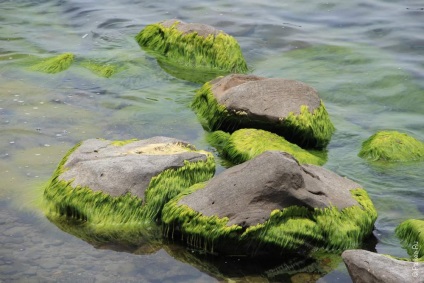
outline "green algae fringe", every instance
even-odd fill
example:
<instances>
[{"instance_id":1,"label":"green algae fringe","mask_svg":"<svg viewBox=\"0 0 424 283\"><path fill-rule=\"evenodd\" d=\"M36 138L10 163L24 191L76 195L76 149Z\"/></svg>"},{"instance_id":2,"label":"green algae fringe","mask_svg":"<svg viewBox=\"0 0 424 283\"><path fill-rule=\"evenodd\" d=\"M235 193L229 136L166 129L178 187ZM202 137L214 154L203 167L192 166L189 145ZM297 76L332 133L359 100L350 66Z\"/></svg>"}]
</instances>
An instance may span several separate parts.
<instances>
[{"instance_id":1,"label":"green algae fringe","mask_svg":"<svg viewBox=\"0 0 424 283\"><path fill-rule=\"evenodd\" d=\"M193 210L187 206L177 204L184 195L203 188L206 184L196 184L169 202L164 206L162 219L164 224L165 234L173 236L175 231L179 231L183 239L188 245L203 249L211 253L227 249L223 245L231 245L245 248L244 253L251 255L268 247L273 251L295 253L305 249L309 250L318 249L329 251L341 251L358 247L366 237L371 234L377 217L377 213L366 191L360 188L351 191L352 197L358 201L358 205L339 210L335 207L311 210L305 207L292 206L281 210L274 210L266 222L246 229L237 225L227 226L228 218L219 218L215 216L207 217Z\"/></svg>"},{"instance_id":2,"label":"green algae fringe","mask_svg":"<svg viewBox=\"0 0 424 283\"><path fill-rule=\"evenodd\" d=\"M244 73L248 71L247 65L242 54L240 47L236 40L232 37L222 32L216 35L209 35L205 37L199 35L195 32L185 34L177 29L179 22L177 21L170 27L164 27L161 23L157 23L146 26L135 38L139 45L144 48L154 51L158 54L164 56L167 62L177 66L179 65L192 67L196 68L215 69L236 73Z\"/></svg>"},{"instance_id":3,"label":"green algae fringe","mask_svg":"<svg viewBox=\"0 0 424 283\"><path fill-rule=\"evenodd\" d=\"M321 101L320 106L311 114L307 106L302 104L299 116L291 113L285 118L281 118L279 122L274 125L260 121L252 120L248 119L243 113L232 113L228 111L224 105L220 105L212 93L210 82L207 82L197 91L191 106L196 113L204 128L209 131L223 130L229 133L241 128L256 128L270 131L283 136L287 140L300 146L306 148L314 148L321 149L327 146L335 129L326 110L323 102Z\"/></svg>"},{"instance_id":4,"label":"green algae fringe","mask_svg":"<svg viewBox=\"0 0 424 283\"><path fill-rule=\"evenodd\" d=\"M404 133L400 133L396 131L380 131L373 135L365 141L363 142L361 150L358 155L360 157L370 161L406 162L409 161L420 161L424 160L424 143Z\"/></svg>"},{"instance_id":5,"label":"green algae fringe","mask_svg":"<svg viewBox=\"0 0 424 283\"><path fill-rule=\"evenodd\" d=\"M54 74L65 70L68 69L73 62L74 60L74 55L71 53L65 53L49 59L44 60L41 62L30 67L31 70L47 73Z\"/></svg>"},{"instance_id":6,"label":"green algae fringe","mask_svg":"<svg viewBox=\"0 0 424 283\"><path fill-rule=\"evenodd\" d=\"M403 245L407 250L410 256L412 261L419 261L424 262L424 220L410 219L403 222L397 227L395 231L396 235L400 238Z\"/></svg>"},{"instance_id":7,"label":"green algae fringe","mask_svg":"<svg viewBox=\"0 0 424 283\"><path fill-rule=\"evenodd\" d=\"M81 63L82 66L88 69L95 74L102 77L109 78L116 73L118 72L117 67L109 64L100 64L89 61L86 61Z\"/></svg>"},{"instance_id":8,"label":"green algae fringe","mask_svg":"<svg viewBox=\"0 0 424 283\"><path fill-rule=\"evenodd\" d=\"M267 131L254 129L240 129L231 134L231 135L222 131L217 131L208 135L208 142L215 147L216 147L222 156L235 164L239 164L252 159L266 151L272 150L276 150L288 153L297 159L300 164L306 164L323 165L326 161L326 152L324 151L319 153L315 151L316 155L305 150L296 145L289 142L282 137L276 134Z\"/></svg>"},{"instance_id":9,"label":"green algae fringe","mask_svg":"<svg viewBox=\"0 0 424 283\"><path fill-rule=\"evenodd\" d=\"M202 182L208 180L213 176L215 169L215 162L212 154L204 152L207 156L207 160L194 162L185 161L184 166L174 169L168 169L153 177L146 191L144 200L129 193L118 197L113 197L107 194L84 187L72 187L72 181L59 180L59 176L65 171L64 165L69 156L81 144L78 144L68 152L59 165L44 192L45 212L50 221L62 221L63 217L77 221L86 222L90 229L110 235L115 234L127 227L129 232L144 226L148 223L160 221L161 210L165 203L195 183ZM118 142L111 142L117 146L120 146L133 140Z\"/></svg>"}]
</instances>

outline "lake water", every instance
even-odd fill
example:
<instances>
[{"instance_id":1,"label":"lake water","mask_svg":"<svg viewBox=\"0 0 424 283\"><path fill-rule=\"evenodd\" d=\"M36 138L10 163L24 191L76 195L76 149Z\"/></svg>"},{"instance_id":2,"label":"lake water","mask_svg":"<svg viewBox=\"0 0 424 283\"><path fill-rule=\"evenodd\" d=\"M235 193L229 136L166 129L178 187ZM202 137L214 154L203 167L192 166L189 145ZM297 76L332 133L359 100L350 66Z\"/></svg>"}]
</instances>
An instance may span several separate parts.
<instances>
[{"instance_id":1,"label":"lake water","mask_svg":"<svg viewBox=\"0 0 424 283\"><path fill-rule=\"evenodd\" d=\"M394 228L405 219L424 216L424 163L381 165L369 163L357 157L362 142L379 129L390 129L404 132L424 141L424 4L422 0L290 1L149 1L92 1L88 0L26 1L0 1L0 282L227 282L227 277L239 282L351 282L343 262L320 276L316 270L285 272L285 262L245 263L240 258L222 260L214 259L202 260L178 245L170 244L147 250L107 246L94 246L59 229L45 218L40 209L43 187L66 152L79 141L95 137L116 140L164 135L188 141L200 149L215 151L205 140L205 133L195 115L188 106L199 85L175 78L163 71L156 61L139 48L133 37L146 25L170 18L212 25L234 36L239 42L252 73L263 76L296 79L307 83L318 90L337 129L328 148L328 161L324 166L363 185L369 193L379 213L374 234L377 242L368 244L368 249L397 256L407 256L394 235ZM54 75L33 72L27 68L35 59L53 56L66 52L74 52L76 61L68 70ZM122 71L108 79L98 77L78 64L84 59L119 65ZM225 169L218 165L218 173Z\"/></svg>"}]
</instances>

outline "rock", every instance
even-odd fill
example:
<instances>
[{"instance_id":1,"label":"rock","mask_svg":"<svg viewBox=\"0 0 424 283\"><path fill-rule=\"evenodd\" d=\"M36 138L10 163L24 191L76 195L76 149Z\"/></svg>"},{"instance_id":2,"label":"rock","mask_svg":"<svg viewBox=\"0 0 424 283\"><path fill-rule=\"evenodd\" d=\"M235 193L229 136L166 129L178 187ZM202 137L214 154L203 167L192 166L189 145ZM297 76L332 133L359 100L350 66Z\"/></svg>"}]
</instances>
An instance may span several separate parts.
<instances>
[{"instance_id":1,"label":"rock","mask_svg":"<svg viewBox=\"0 0 424 283\"><path fill-rule=\"evenodd\" d=\"M208 140L219 152L224 158L235 164L239 164L249 160L265 152L265 151L276 150L288 153L295 157L300 164L309 164L322 165L327 161L326 151L308 151L303 149L296 145L289 142L282 137L276 134L267 131L255 129L240 129L231 134L220 131L213 132L208 136Z\"/></svg>"},{"instance_id":2,"label":"rock","mask_svg":"<svg viewBox=\"0 0 424 283\"><path fill-rule=\"evenodd\" d=\"M194 147L183 141L164 137L156 137L145 140L113 141L95 139L86 140L69 151L54 173L50 183L45 190L44 196L47 204L46 213L51 221L62 224L69 224L67 219L82 221L86 227L78 227L82 235L86 236L85 230L95 234L95 239L103 241L115 237L126 239L126 234L131 235L141 227L145 227L146 222L160 219L162 207L167 201L193 184L207 180L212 177L215 169L214 159L210 153L203 151L196 151ZM125 233L121 229L127 225ZM64 227L67 225L58 225Z\"/></svg>"},{"instance_id":3,"label":"rock","mask_svg":"<svg viewBox=\"0 0 424 283\"><path fill-rule=\"evenodd\" d=\"M205 83L197 92L193 102L192 107L209 131L221 130L229 132L242 128L254 128L267 130L282 135L286 139L303 147L324 148L328 143L334 131L334 127L324 106L315 89L299 81L277 78L265 78L252 75L245 75L233 74L222 78L218 78L210 82Z\"/></svg>"},{"instance_id":4,"label":"rock","mask_svg":"<svg viewBox=\"0 0 424 283\"><path fill-rule=\"evenodd\" d=\"M300 165L291 155L277 151L268 151L251 160L228 169L205 184L195 185L165 205L162 220L167 226L181 233L189 245L220 253L242 253L251 254L257 252L259 245L267 247L277 253L283 251L296 252L314 247L338 250L359 245L364 238L371 234L377 214L369 197L359 184L318 166L310 165Z\"/></svg>"},{"instance_id":5,"label":"rock","mask_svg":"<svg viewBox=\"0 0 424 283\"><path fill-rule=\"evenodd\" d=\"M373 135L365 141L363 142L361 150L358 155L358 156L371 161L405 162L410 161L420 161L424 160L424 143L404 133L400 133L396 131L380 131Z\"/></svg>"},{"instance_id":6,"label":"rock","mask_svg":"<svg viewBox=\"0 0 424 283\"><path fill-rule=\"evenodd\" d=\"M409 282L414 283L423 282L422 280L424 272L424 263L411 262L394 259L386 255L378 254L363 250L348 250L342 253L342 257L354 283L390 283Z\"/></svg>"},{"instance_id":7,"label":"rock","mask_svg":"<svg viewBox=\"0 0 424 283\"><path fill-rule=\"evenodd\" d=\"M424 262L424 220L412 219L408 219L400 224L395 230L396 234L401 240L404 246L407 250L413 261L419 261Z\"/></svg>"},{"instance_id":8,"label":"rock","mask_svg":"<svg viewBox=\"0 0 424 283\"><path fill-rule=\"evenodd\" d=\"M226 74L231 72L238 73L245 73L248 69L239 45L235 39L229 35L208 25L195 23L185 23L176 19L172 19L146 26L136 37L136 40L141 47L154 52L162 66L173 75L179 76L181 72L184 79L198 81L199 79L203 82L216 77L220 74ZM199 72L203 74L203 78L199 76ZM188 74L191 72L193 77Z\"/></svg>"}]
</instances>

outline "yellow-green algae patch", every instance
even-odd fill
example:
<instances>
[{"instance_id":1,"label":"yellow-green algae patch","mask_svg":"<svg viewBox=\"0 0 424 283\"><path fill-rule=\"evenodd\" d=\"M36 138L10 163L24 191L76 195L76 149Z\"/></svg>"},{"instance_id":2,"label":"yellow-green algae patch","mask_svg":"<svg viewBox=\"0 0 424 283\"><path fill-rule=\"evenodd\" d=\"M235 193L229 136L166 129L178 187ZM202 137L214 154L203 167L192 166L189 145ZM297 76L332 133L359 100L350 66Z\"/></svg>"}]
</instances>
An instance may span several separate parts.
<instances>
[{"instance_id":1,"label":"yellow-green algae patch","mask_svg":"<svg viewBox=\"0 0 424 283\"><path fill-rule=\"evenodd\" d=\"M44 192L45 208L46 216L53 222L63 223L65 219L84 223L84 229L92 232L100 238L113 240L120 233L134 234L140 229L160 220L162 207L169 200L194 184L208 180L213 176L215 169L215 163L212 154L204 151L196 151L207 156L206 161L189 162L185 159L183 167L167 169L152 178L144 194L144 199L130 194L112 196L101 191L94 191L87 187L73 186L73 180L69 181L60 180L59 176L66 170L64 166L68 158L82 143L79 143L67 153L58 166ZM180 144L180 152L195 151L192 146ZM110 142L116 146L122 146L134 140ZM127 238L124 234L117 238Z\"/></svg>"},{"instance_id":2,"label":"yellow-green algae patch","mask_svg":"<svg viewBox=\"0 0 424 283\"><path fill-rule=\"evenodd\" d=\"M233 37L220 31L215 34L209 34L205 36L199 34L195 31L191 32L181 32L178 28L181 22L176 20L171 26L164 26L163 22L152 24L147 26L135 37L138 44L142 47L155 52L164 57L160 59L174 66L181 66L204 69L213 69L236 73L245 73L248 69L239 45Z\"/></svg>"},{"instance_id":3,"label":"yellow-green algae patch","mask_svg":"<svg viewBox=\"0 0 424 283\"><path fill-rule=\"evenodd\" d=\"M108 64L100 64L90 61L85 61L81 63L81 67L82 66L90 70L91 71L95 74L102 77L108 78L118 72L118 68L116 66Z\"/></svg>"},{"instance_id":4,"label":"yellow-green algae patch","mask_svg":"<svg viewBox=\"0 0 424 283\"><path fill-rule=\"evenodd\" d=\"M229 132L242 128L255 128L267 130L282 135L285 139L302 147L311 148L325 148L329 142L335 129L326 110L324 104L321 99L320 106L311 113L306 105L302 105L300 109L300 114L296 115L292 112L286 117L282 117L274 124L267 123L251 120L242 112L237 112L233 113L227 110L225 106L218 103L211 90L212 86L210 82L207 82L197 91L191 106L196 113L203 126L209 131L223 130Z\"/></svg>"},{"instance_id":5,"label":"yellow-green algae patch","mask_svg":"<svg viewBox=\"0 0 424 283\"><path fill-rule=\"evenodd\" d=\"M305 250L311 250L315 248L328 251L340 251L358 247L372 232L377 213L366 191L360 188L350 191L352 196L359 204L339 210L335 207L309 209L305 207L292 206L279 210L272 211L268 220L264 223L246 228L236 225L227 226L228 217L220 218L216 216L207 217L185 205L178 205L179 200L189 193L203 188L206 184L197 184L167 203L164 207L162 220L165 226L165 233L173 235L176 230L182 235L182 239L189 245L212 253L229 249L233 251L238 249L238 253L254 254L259 251L268 250L278 253L295 253Z\"/></svg>"},{"instance_id":6,"label":"yellow-green algae patch","mask_svg":"<svg viewBox=\"0 0 424 283\"><path fill-rule=\"evenodd\" d=\"M362 158L372 161L404 162L411 161L420 161L424 160L424 143L404 133L400 133L396 131L380 131L373 135L365 141L363 142L361 150L358 155Z\"/></svg>"},{"instance_id":7,"label":"yellow-green algae patch","mask_svg":"<svg viewBox=\"0 0 424 283\"><path fill-rule=\"evenodd\" d=\"M47 73L54 74L65 70L69 68L70 67L74 60L74 55L71 53L66 53L59 55L52 58L46 59L41 62L34 65L29 68L32 70Z\"/></svg>"},{"instance_id":8,"label":"yellow-green algae patch","mask_svg":"<svg viewBox=\"0 0 424 283\"><path fill-rule=\"evenodd\" d=\"M306 164L323 165L326 161L326 152L321 152L313 151L318 154L315 155L303 149L296 145L289 142L282 137L276 134L267 131L255 129L240 129L231 134L231 135L222 131L217 131L212 133L208 136L208 140L212 145L216 147L221 154L230 161L235 164L239 164L249 160L265 152L265 151L276 150L286 152L290 154L296 158L300 164Z\"/></svg>"},{"instance_id":9,"label":"yellow-green algae patch","mask_svg":"<svg viewBox=\"0 0 424 283\"><path fill-rule=\"evenodd\" d=\"M424 220L412 219L408 219L400 224L395 231L397 236L401 239L403 246L407 249L408 253L411 257L411 261L419 261L424 262Z\"/></svg>"}]
</instances>

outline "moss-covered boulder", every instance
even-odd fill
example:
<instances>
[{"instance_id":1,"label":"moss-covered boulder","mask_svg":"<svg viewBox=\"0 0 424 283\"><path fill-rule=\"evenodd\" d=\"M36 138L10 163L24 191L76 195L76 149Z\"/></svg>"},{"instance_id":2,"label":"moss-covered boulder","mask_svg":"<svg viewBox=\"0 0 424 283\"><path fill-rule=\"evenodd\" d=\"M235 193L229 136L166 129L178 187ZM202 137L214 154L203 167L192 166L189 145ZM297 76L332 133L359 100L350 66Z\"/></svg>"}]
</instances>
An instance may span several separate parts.
<instances>
[{"instance_id":1,"label":"moss-covered boulder","mask_svg":"<svg viewBox=\"0 0 424 283\"><path fill-rule=\"evenodd\" d=\"M401 239L403 246L407 249L408 253L411 257L411 261L419 261L424 262L424 220L410 219L403 222L397 227L395 231L397 236Z\"/></svg>"},{"instance_id":2,"label":"moss-covered boulder","mask_svg":"<svg viewBox=\"0 0 424 283\"><path fill-rule=\"evenodd\" d=\"M283 136L289 141L303 147L316 148L324 148L328 143L334 131L334 127L324 106L315 89L299 81L276 78L266 78L250 75L232 74L206 83L198 90L192 103L192 107L199 117L204 127L211 131L221 130L229 132L242 128L254 128L267 130Z\"/></svg>"},{"instance_id":3,"label":"moss-covered boulder","mask_svg":"<svg viewBox=\"0 0 424 283\"><path fill-rule=\"evenodd\" d=\"M420 161L424 160L424 143L404 133L400 133L396 131L380 131L373 135L365 141L363 143L359 156L367 160L374 161L402 162L413 161Z\"/></svg>"},{"instance_id":4,"label":"moss-covered boulder","mask_svg":"<svg viewBox=\"0 0 424 283\"><path fill-rule=\"evenodd\" d=\"M36 71L53 74L64 71L70 67L74 60L74 55L71 53L66 53L50 58L44 60L31 66L30 69Z\"/></svg>"},{"instance_id":5,"label":"moss-covered boulder","mask_svg":"<svg viewBox=\"0 0 424 283\"><path fill-rule=\"evenodd\" d=\"M156 220L160 219L162 208L166 202L192 185L209 179L214 175L215 165L213 155L204 151L196 151L194 147L187 143L179 140L163 137L155 137L150 139L135 141L135 140L115 142L98 139L90 139L79 144L69 151L56 170L44 193L47 217L53 221L61 221L65 218L75 221L81 221L89 225L90 229L106 236L124 232L123 227L129 234Z\"/></svg>"},{"instance_id":6,"label":"moss-covered boulder","mask_svg":"<svg viewBox=\"0 0 424 283\"><path fill-rule=\"evenodd\" d=\"M310 152L301 148L295 144L290 143L282 137L276 134L267 131L255 129L240 129L231 134L221 131L214 132L208 135L208 141L218 150L222 157L234 164L239 164L249 160L267 151L276 150L288 153L295 157L300 164L308 164L323 165L326 161L326 151L317 151L315 150Z\"/></svg>"},{"instance_id":7,"label":"moss-covered boulder","mask_svg":"<svg viewBox=\"0 0 424 283\"><path fill-rule=\"evenodd\" d=\"M206 183L195 185L166 204L163 210L162 219L169 233L179 233L188 245L211 252L223 254L285 253L303 253L315 247L330 250L341 250L358 246L364 238L371 234L377 214L365 190L358 184L321 167L313 165L301 165L289 154L277 151L268 151L251 160L226 170Z\"/></svg>"},{"instance_id":8,"label":"moss-covered boulder","mask_svg":"<svg viewBox=\"0 0 424 283\"><path fill-rule=\"evenodd\" d=\"M248 69L239 45L233 37L208 25L195 23L186 23L176 19L172 19L146 26L136 37L136 40L141 47L147 50L154 52L162 66L173 75L181 76L185 79L204 82L218 76L218 74L239 73L245 73ZM194 73L193 77L189 76L189 72Z\"/></svg>"}]
</instances>

